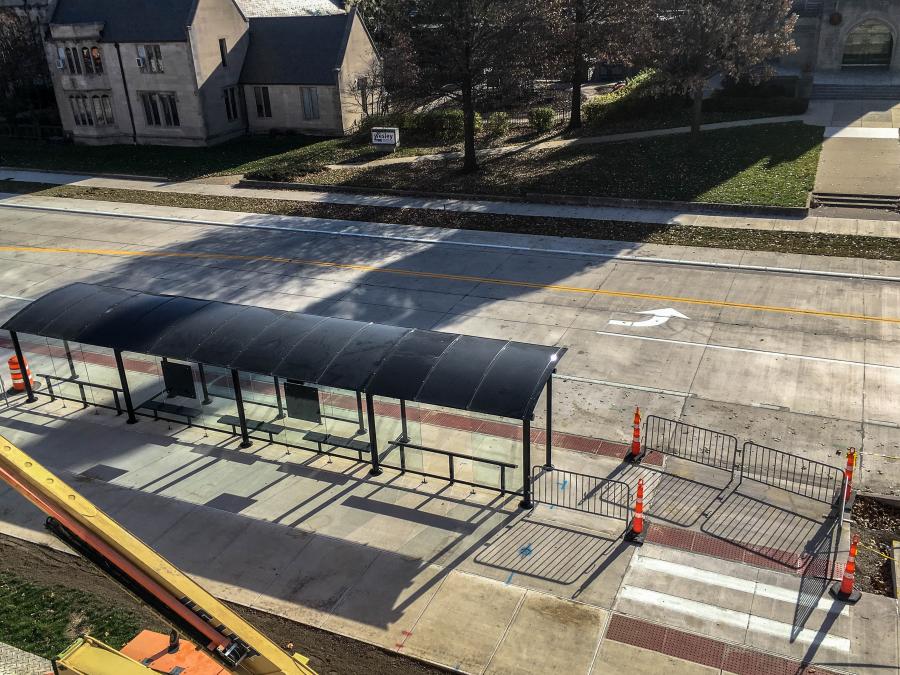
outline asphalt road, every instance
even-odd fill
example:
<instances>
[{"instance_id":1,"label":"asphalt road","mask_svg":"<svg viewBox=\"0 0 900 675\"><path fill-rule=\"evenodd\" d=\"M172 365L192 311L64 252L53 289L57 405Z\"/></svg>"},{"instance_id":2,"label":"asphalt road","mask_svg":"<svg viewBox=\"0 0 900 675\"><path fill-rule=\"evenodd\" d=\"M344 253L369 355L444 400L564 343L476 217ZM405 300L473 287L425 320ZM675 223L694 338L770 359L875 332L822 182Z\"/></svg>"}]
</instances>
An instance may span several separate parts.
<instances>
[{"instance_id":1,"label":"asphalt road","mask_svg":"<svg viewBox=\"0 0 900 675\"><path fill-rule=\"evenodd\" d=\"M736 264L730 269L601 259L587 255L552 253L560 241L536 237L527 245L487 248L455 245L451 234L443 244L162 222L137 218L77 215L3 207L0 216L0 317L8 316L28 300L73 281L108 283L141 290L194 296L408 326L566 346L570 350L559 365L554 427L621 442L630 436L631 415L636 404L649 414L678 419L841 466L840 453L850 446L862 447L864 488L877 493L900 494L900 404L900 282L851 276L863 266L856 260L803 257L805 267L850 272L846 278L795 272L800 256L754 254L754 264L786 268L785 273L739 269L749 253L692 249L692 259ZM880 263L881 273L900 278L900 264ZM611 241L606 248L614 253L631 251L634 245ZM565 240L567 251L582 251L579 240ZM484 241L503 241L503 236L483 232ZM125 214L129 205L115 205Z\"/></svg>"}]
</instances>

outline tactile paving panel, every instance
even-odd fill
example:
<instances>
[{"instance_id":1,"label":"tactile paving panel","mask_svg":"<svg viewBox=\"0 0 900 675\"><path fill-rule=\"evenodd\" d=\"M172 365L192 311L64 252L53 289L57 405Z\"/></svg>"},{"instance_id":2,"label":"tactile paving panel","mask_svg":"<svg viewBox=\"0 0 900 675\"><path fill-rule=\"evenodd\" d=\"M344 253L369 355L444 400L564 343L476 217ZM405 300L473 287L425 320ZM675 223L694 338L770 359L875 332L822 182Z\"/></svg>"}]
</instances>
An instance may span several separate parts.
<instances>
[{"instance_id":1,"label":"tactile paving panel","mask_svg":"<svg viewBox=\"0 0 900 675\"><path fill-rule=\"evenodd\" d=\"M730 644L706 637L695 635L638 619L614 614L610 621L605 638L649 650L737 675L837 675L834 671L810 665L775 655L754 651L745 647Z\"/></svg>"}]
</instances>

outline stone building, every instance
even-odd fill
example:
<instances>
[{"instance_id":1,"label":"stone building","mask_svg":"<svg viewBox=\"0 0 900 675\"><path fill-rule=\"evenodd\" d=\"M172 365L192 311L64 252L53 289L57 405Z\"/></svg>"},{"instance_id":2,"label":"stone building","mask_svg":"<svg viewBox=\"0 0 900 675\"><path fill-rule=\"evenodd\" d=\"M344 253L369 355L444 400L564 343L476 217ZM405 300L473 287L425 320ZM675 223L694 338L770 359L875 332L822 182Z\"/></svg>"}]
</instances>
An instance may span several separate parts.
<instances>
[{"instance_id":1,"label":"stone building","mask_svg":"<svg viewBox=\"0 0 900 675\"><path fill-rule=\"evenodd\" d=\"M864 97L891 98L900 97L900 50L897 45L900 34L900 0L799 0L794 4L799 17L795 37L799 51L781 60L782 69L811 75L813 79L813 94L822 97Z\"/></svg>"},{"instance_id":2,"label":"stone building","mask_svg":"<svg viewBox=\"0 0 900 675\"><path fill-rule=\"evenodd\" d=\"M302 10L311 0L243 0L256 18L250 18L234 0L59 0L48 22L46 50L64 130L77 142L96 144L130 143L207 146L246 134L278 131L330 135L345 134L357 125L363 113L352 92L373 68L378 54L355 8L347 12L327 0L316 0L312 4L324 10L299 16L284 15Z\"/></svg>"}]
</instances>

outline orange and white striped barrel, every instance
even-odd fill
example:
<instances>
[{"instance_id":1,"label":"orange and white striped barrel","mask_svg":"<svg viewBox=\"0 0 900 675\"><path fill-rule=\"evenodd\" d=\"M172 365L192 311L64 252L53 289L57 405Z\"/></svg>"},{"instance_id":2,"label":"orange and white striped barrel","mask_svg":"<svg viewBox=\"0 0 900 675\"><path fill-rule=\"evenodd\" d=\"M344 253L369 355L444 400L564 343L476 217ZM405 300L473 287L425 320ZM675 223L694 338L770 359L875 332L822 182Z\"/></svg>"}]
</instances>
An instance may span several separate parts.
<instances>
[{"instance_id":1,"label":"orange and white striped barrel","mask_svg":"<svg viewBox=\"0 0 900 675\"><path fill-rule=\"evenodd\" d=\"M26 391L24 377L27 375L29 383L34 387L34 380L31 372L26 360L23 357L24 373L17 357L14 355L9 358L8 363L12 381L12 389L17 392L22 392Z\"/></svg>"}]
</instances>

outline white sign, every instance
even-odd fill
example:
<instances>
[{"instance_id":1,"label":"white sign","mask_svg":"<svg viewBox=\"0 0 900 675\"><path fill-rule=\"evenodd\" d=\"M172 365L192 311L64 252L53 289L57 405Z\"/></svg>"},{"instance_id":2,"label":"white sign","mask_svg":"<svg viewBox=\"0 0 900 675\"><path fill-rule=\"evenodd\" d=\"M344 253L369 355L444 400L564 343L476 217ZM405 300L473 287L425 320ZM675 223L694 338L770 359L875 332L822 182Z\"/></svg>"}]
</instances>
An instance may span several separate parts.
<instances>
[{"instance_id":1,"label":"white sign","mask_svg":"<svg viewBox=\"0 0 900 675\"><path fill-rule=\"evenodd\" d=\"M653 327L663 325L673 318L689 319L690 318L674 309L670 308L664 309L636 312L639 314L645 314L650 315L650 318L642 321L628 321L610 320L609 324L618 326L631 327Z\"/></svg>"},{"instance_id":2,"label":"white sign","mask_svg":"<svg viewBox=\"0 0 900 675\"><path fill-rule=\"evenodd\" d=\"M399 128L374 128L371 130L372 136L372 145L389 146L399 146L400 138Z\"/></svg>"}]
</instances>

